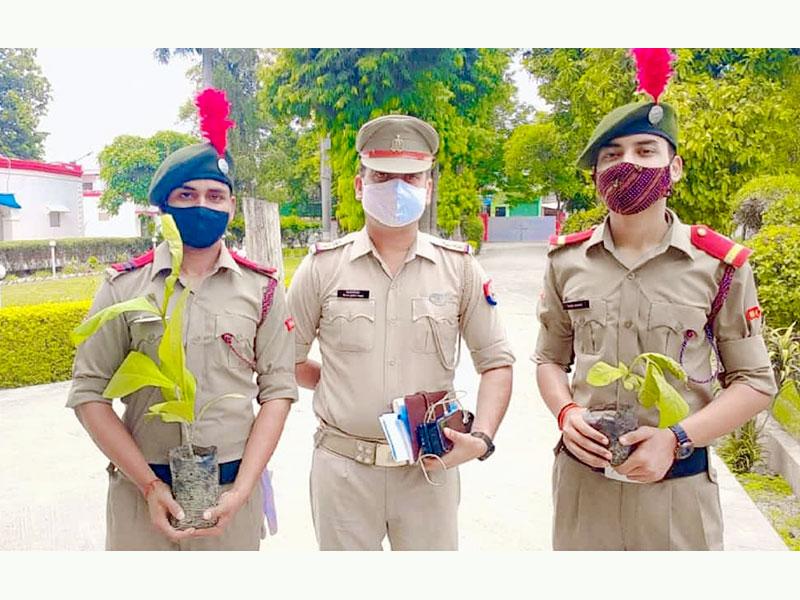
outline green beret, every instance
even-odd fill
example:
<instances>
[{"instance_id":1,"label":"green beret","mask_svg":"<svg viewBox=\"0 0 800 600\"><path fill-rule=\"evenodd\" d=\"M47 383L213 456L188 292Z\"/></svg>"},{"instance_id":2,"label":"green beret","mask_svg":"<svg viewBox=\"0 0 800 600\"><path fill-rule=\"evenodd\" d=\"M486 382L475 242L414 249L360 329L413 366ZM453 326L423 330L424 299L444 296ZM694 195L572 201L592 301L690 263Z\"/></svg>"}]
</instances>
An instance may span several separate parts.
<instances>
[{"instance_id":1,"label":"green beret","mask_svg":"<svg viewBox=\"0 0 800 600\"><path fill-rule=\"evenodd\" d=\"M168 156L159 167L152 179L148 193L150 203L159 206L164 206L171 191L192 180L209 179L225 183L233 191L233 163L231 155L226 152L224 158L220 157L214 147L207 143L200 143L181 148Z\"/></svg>"},{"instance_id":2,"label":"green beret","mask_svg":"<svg viewBox=\"0 0 800 600\"><path fill-rule=\"evenodd\" d=\"M578 159L577 163L578 167L590 169L595 165L598 152L605 145L615 138L642 133L657 135L667 140L677 152L678 142L678 126L676 112L670 105L663 103L656 104L652 102L636 102L619 107L608 113L601 121L595 129L588 143Z\"/></svg>"}]
</instances>

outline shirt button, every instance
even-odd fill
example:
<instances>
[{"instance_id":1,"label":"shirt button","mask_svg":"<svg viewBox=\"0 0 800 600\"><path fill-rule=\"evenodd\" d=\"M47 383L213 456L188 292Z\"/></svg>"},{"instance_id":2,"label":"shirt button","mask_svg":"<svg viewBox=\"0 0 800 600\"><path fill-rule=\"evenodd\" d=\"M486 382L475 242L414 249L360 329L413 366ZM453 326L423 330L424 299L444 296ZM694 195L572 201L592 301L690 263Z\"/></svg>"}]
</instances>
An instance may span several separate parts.
<instances>
[{"instance_id":1,"label":"shirt button","mask_svg":"<svg viewBox=\"0 0 800 600\"><path fill-rule=\"evenodd\" d=\"M628 320L627 319L624 323L624 326L629 329L633 326L633 325L632 321Z\"/></svg>"},{"instance_id":2,"label":"shirt button","mask_svg":"<svg viewBox=\"0 0 800 600\"><path fill-rule=\"evenodd\" d=\"M391 366L395 366L396 362L394 359L392 359L388 361L388 365Z\"/></svg>"},{"instance_id":3,"label":"shirt button","mask_svg":"<svg viewBox=\"0 0 800 600\"><path fill-rule=\"evenodd\" d=\"M632 273L628 273L627 278L628 280L632 280L635 279L636 276L635 273L631 272Z\"/></svg>"},{"instance_id":4,"label":"shirt button","mask_svg":"<svg viewBox=\"0 0 800 600\"><path fill-rule=\"evenodd\" d=\"M395 325L397 321L397 319L393 317L389 319L389 324L391 325Z\"/></svg>"},{"instance_id":5,"label":"shirt button","mask_svg":"<svg viewBox=\"0 0 800 600\"><path fill-rule=\"evenodd\" d=\"M392 282L389 287L393 290L397 288L396 283Z\"/></svg>"}]
</instances>

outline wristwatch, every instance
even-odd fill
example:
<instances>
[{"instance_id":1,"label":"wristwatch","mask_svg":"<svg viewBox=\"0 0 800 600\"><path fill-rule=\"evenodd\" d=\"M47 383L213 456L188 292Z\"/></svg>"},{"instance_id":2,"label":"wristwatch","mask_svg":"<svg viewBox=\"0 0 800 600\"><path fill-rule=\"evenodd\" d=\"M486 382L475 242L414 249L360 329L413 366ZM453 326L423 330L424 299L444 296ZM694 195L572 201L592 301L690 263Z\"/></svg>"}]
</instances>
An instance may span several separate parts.
<instances>
[{"instance_id":1,"label":"wristwatch","mask_svg":"<svg viewBox=\"0 0 800 600\"><path fill-rule=\"evenodd\" d=\"M495 449L492 439L486 434L482 432L478 431L474 431L469 434L484 441L487 447L486 452L482 456L478 457L478 460L483 461L490 457L494 453Z\"/></svg>"},{"instance_id":2,"label":"wristwatch","mask_svg":"<svg viewBox=\"0 0 800 600\"><path fill-rule=\"evenodd\" d=\"M694 452L694 444L685 431L679 424L668 427L676 437L678 444L675 450L675 456L677 460L685 460Z\"/></svg>"}]
</instances>

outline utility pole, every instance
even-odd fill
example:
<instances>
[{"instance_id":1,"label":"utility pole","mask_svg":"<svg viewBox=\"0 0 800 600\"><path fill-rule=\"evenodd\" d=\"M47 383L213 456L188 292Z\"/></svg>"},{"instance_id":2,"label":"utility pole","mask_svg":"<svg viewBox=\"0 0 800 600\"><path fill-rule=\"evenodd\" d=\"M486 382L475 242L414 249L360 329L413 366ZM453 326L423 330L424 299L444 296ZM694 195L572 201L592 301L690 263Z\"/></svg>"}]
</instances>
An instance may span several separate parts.
<instances>
[{"instance_id":1,"label":"utility pole","mask_svg":"<svg viewBox=\"0 0 800 600\"><path fill-rule=\"evenodd\" d=\"M323 241L330 241L331 237L331 171L328 154L331 147L331 142L330 135L326 135L321 141L320 146L320 174L321 196L322 224L322 237Z\"/></svg>"},{"instance_id":2,"label":"utility pole","mask_svg":"<svg viewBox=\"0 0 800 600\"><path fill-rule=\"evenodd\" d=\"M205 89L213 86L213 57L212 55L213 49L209 48L201 48L202 66L202 88Z\"/></svg>"}]
</instances>

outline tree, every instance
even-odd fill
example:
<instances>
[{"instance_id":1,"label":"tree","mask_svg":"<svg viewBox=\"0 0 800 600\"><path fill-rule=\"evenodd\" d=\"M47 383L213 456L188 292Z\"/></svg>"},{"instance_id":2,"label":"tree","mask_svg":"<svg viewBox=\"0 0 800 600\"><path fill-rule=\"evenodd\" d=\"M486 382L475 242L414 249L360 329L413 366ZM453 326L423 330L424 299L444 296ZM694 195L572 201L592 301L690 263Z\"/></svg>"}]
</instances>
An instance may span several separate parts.
<instances>
[{"instance_id":1,"label":"tree","mask_svg":"<svg viewBox=\"0 0 800 600\"><path fill-rule=\"evenodd\" d=\"M662 99L675 106L679 116L679 151L686 165L684 179L676 187L669 203L686 222L702 222L726 232L732 230L731 205L733 193L755 175L797 172L800 143L795 132L800 113L797 51L788 49L678 49L675 66L676 74ZM562 168L567 169L574 162L599 120L612 108L635 99L635 67L626 49L534 49L527 53L523 63L538 81L540 95L553 106L552 118L568 152L563 155ZM576 171L575 178L585 184L586 195L594 193L587 175Z\"/></svg>"},{"instance_id":2,"label":"tree","mask_svg":"<svg viewBox=\"0 0 800 600\"><path fill-rule=\"evenodd\" d=\"M263 89L259 92L260 105L276 118L312 124L319 136L331 135L331 164L335 177L333 191L338 201L336 214L344 230L355 230L365 222L360 203L354 198L353 181L358 165L358 158L354 150L356 133L362 124L379 115L394 113L409 114L430 122L440 133L441 147L438 157L440 171L438 224L447 233L452 232L465 215L476 214L480 207L479 191L492 185L502 158L502 141L498 133L511 110L512 85L505 76L511 53L507 50L487 49L284 49L279 52L274 63L262 71Z\"/></svg>"},{"instance_id":3,"label":"tree","mask_svg":"<svg viewBox=\"0 0 800 600\"><path fill-rule=\"evenodd\" d=\"M43 144L47 134L37 130L41 119L47 111L47 105L51 97L49 84L36 61L36 49L0 48L0 154L25 159L42 159L44 152Z\"/></svg>"},{"instance_id":4,"label":"tree","mask_svg":"<svg viewBox=\"0 0 800 600\"><path fill-rule=\"evenodd\" d=\"M147 194L150 183L158 167L168 155L180 148L198 142L195 137L181 133L169 131L161 131L149 138L127 135L119 136L99 153L100 176L105 182L107 186L100 199L100 206L115 215L123 202L130 200L137 204L146 206L149 202Z\"/></svg>"},{"instance_id":5,"label":"tree","mask_svg":"<svg viewBox=\"0 0 800 600\"><path fill-rule=\"evenodd\" d=\"M521 125L515 129L505 144L505 168L509 179L508 186L510 199L520 201L551 194L556 196L559 208L567 204L571 210L583 208L592 202L592 197L587 192L585 183L577 176L575 167L563 159L570 151L568 140L560 134L557 125L550 115L539 113L534 123Z\"/></svg>"},{"instance_id":6,"label":"tree","mask_svg":"<svg viewBox=\"0 0 800 600\"><path fill-rule=\"evenodd\" d=\"M224 90L231 104L231 117L237 125L228 132L229 149L235 164L234 185L236 194L262 198L282 204L307 205L310 198L318 196L318 162L313 140L300 140L307 132L304 128L291 127L289 121L277 122L270 113L260 110L257 95L260 86L259 71L274 57L274 51L267 49L240 48L200 49L169 49L159 48L153 53L159 62L168 62L172 55L204 56L203 71L195 67L189 70L189 76L194 79L199 88L210 85ZM199 136L193 99L188 99L180 114L181 120L193 122ZM210 73L205 69L212 64Z\"/></svg>"}]
</instances>

